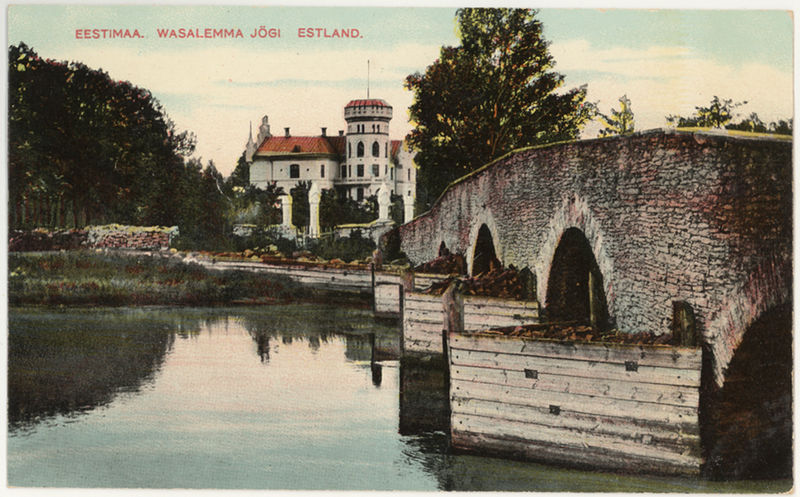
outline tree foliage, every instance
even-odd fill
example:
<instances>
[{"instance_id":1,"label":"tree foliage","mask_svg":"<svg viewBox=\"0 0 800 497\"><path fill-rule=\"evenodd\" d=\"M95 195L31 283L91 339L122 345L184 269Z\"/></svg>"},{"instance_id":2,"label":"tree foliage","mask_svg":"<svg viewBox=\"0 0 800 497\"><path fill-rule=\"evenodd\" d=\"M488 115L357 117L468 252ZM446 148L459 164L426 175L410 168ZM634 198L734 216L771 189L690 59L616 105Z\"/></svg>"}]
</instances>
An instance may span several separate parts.
<instances>
[{"instance_id":1,"label":"tree foliage","mask_svg":"<svg viewBox=\"0 0 800 497\"><path fill-rule=\"evenodd\" d=\"M694 114L687 117L672 115L666 117L667 124L679 127L703 127L720 128L753 132L792 135L793 123L791 118L785 120L781 119L775 122L765 123L760 118L757 113L751 112L747 117L736 123L732 122L735 116L734 109L746 105L748 101L735 102L731 99L721 99L715 95L707 106L697 106Z\"/></svg>"},{"instance_id":2,"label":"tree foliage","mask_svg":"<svg viewBox=\"0 0 800 497\"><path fill-rule=\"evenodd\" d=\"M611 116L598 113L598 116L604 124L604 128L600 130L599 135L602 137L617 135L625 135L632 134L635 130L634 114L631 107L631 103L627 96L625 95L619 98L620 106L620 110L611 109Z\"/></svg>"},{"instance_id":3,"label":"tree foliage","mask_svg":"<svg viewBox=\"0 0 800 497\"><path fill-rule=\"evenodd\" d=\"M684 117L673 115L667 116L667 124L679 127L701 127L722 128L733 119L735 109L747 103L746 101L740 102L735 102L731 99L721 99L715 95L712 99L708 106L696 106L694 115L688 117Z\"/></svg>"},{"instance_id":4,"label":"tree foliage","mask_svg":"<svg viewBox=\"0 0 800 497\"><path fill-rule=\"evenodd\" d=\"M460 46L442 46L439 58L427 68L424 74L416 73L406 77L405 87L414 93L414 101L410 109L410 117L415 126L407 138L418 153L416 160L420 167L418 178L418 197L429 205L451 181L517 148L544 143L576 138L582 126L592 115L592 107L585 103L586 87L562 91L564 76L552 70L554 61L548 50L549 43L542 37L542 27L535 10L523 9L458 9L457 16Z\"/></svg>"},{"instance_id":5,"label":"tree foliage","mask_svg":"<svg viewBox=\"0 0 800 497\"><path fill-rule=\"evenodd\" d=\"M378 212L377 201L377 197L374 195L366 197L362 202L340 195L333 189L327 189L321 191L320 207L320 225L323 232L331 231L336 225L349 224L359 224L368 223L376 219Z\"/></svg>"},{"instance_id":6,"label":"tree foliage","mask_svg":"<svg viewBox=\"0 0 800 497\"><path fill-rule=\"evenodd\" d=\"M198 221L201 228L219 232L220 221L212 218L216 203L222 200L218 186L219 174L211 164L204 170L198 162L187 162L186 157L194 151L194 136L187 132L178 132L160 104L151 93L128 82L112 80L103 70L94 70L78 62L62 62L43 59L24 43L8 49L9 95L8 161L9 173L9 223L12 228L43 226L76 227L94 223L112 222L151 225L179 225L183 232L193 231L191 223Z\"/></svg>"}]
</instances>

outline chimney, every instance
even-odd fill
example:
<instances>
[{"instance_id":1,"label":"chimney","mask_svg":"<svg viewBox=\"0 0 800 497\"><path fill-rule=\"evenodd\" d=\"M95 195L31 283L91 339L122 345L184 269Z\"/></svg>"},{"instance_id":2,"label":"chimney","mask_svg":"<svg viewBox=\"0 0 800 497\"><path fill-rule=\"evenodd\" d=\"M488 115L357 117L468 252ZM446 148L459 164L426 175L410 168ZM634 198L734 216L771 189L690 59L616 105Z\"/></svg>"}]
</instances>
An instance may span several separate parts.
<instances>
[{"instance_id":1,"label":"chimney","mask_svg":"<svg viewBox=\"0 0 800 497\"><path fill-rule=\"evenodd\" d=\"M284 128L285 132L285 136L286 138L290 137L290 128L288 127L286 127Z\"/></svg>"},{"instance_id":2,"label":"chimney","mask_svg":"<svg viewBox=\"0 0 800 497\"><path fill-rule=\"evenodd\" d=\"M325 127L321 127L321 134L324 138L326 136L326 132L327 128Z\"/></svg>"},{"instance_id":3,"label":"chimney","mask_svg":"<svg viewBox=\"0 0 800 497\"><path fill-rule=\"evenodd\" d=\"M344 134L344 130L339 130L338 132L339 136L343 136Z\"/></svg>"}]
</instances>

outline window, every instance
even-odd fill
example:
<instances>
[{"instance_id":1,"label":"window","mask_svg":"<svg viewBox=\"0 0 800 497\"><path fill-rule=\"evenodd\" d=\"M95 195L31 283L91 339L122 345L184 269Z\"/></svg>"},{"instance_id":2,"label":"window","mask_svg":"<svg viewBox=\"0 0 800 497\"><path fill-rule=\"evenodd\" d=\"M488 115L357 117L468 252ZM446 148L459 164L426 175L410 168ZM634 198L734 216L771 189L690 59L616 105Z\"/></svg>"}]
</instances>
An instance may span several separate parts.
<instances>
[{"instance_id":1,"label":"window","mask_svg":"<svg viewBox=\"0 0 800 497\"><path fill-rule=\"evenodd\" d=\"M357 167L357 176L359 177L363 177L364 175L364 165L362 164L358 164Z\"/></svg>"},{"instance_id":2,"label":"window","mask_svg":"<svg viewBox=\"0 0 800 497\"><path fill-rule=\"evenodd\" d=\"M364 198L364 189L361 187L360 186L357 190L357 201L361 202Z\"/></svg>"},{"instance_id":3,"label":"window","mask_svg":"<svg viewBox=\"0 0 800 497\"><path fill-rule=\"evenodd\" d=\"M325 178L325 166L326 165L322 164L320 166L320 178Z\"/></svg>"},{"instance_id":4,"label":"window","mask_svg":"<svg viewBox=\"0 0 800 497\"><path fill-rule=\"evenodd\" d=\"M388 142L386 142L385 145L385 157L388 157Z\"/></svg>"},{"instance_id":5,"label":"window","mask_svg":"<svg viewBox=\"0 0 800 497\"><path fill-rule=\"evenodd\" d=\"M352 166L350 166L352 165L348 166L348 175L346 176L352 177Z\"/></svg>"},{"instance_id":6,"label":"window","mask_svg":"<svg viewBox=\"0 0 800 497\"><path fill-rule=\"evenodd\" d=\"M352 157L352 144L350 143L348 143L348 157Z\"/></svg>"},{"instance_id":7,"label":"window","mask_svg":"<svg viewBox=\"0 0 800 497\"><path fill-rule=\"evenodd\" d=\"M407 171L407 180L410 182L411 169L409 168Z\"/></svg>"},{"instance_id":8,"label":"window","mask_svg":"<svg viewBox=\"0 0 800 497\"><path fill-rule=\"evenodd\" d=\"M388 164L385 164L384 171L384 175L387 175L388 173Z\"/></svg>"},{"instance_id":9,"label":"window","mask_svg":"<svg viewBox=\"0 0 800 497\"><path fill-rule=\"evenodd\" d=\"M390 180L394 180L394 167L393 167L391 168L390 169Z\"/></svg>"},{"instance_id":10,"label":"window","mask_svg":"<svg viewBox=\"0 0 800 497\"><path fill-rule=\"evenodd\" d=\"M375 141L372 146L372 153L373 157L379 157L379 143L376 141Z\"/></svg>"},{"instance_id":11,"label":"window","mask_svg":"<svg viewBox=\"0 0 800 497\"><path fill-rule=\"evenodd\" d=\"M364 147L365 149L363 142L359 141L357 145L357 157L363 157L365 152Z\"/></svg>"},{"instance_id":12,"label":"window","mask_svg":"<svg viewBox=\"0 0 800 497\"><path fill-rule=\"evenodd\" d=\"M379 165L377 164L373 164L372 167L372 174L374 177L378 177L379 175Z\"/></svg>"},{"instance_id":13,"label":"window","mask_svg":"<svg viewBox=\"0 0 800 497\"><path fill-rule=\"evenodd\" d=\"M291 164L290 167L290 178L299 178L300 176L300 168L299 164Z\"/></svg>"},{"instance_id":14,"label":"window","mask_svg":"<svg viewBox=\"0 0 800 497\"><path fill-rule=\"evenodd\" d=\"M345 165L341 165L341 176L342 178L346 178L347 176L347 166Z\"/></svg>"}]
</instances>

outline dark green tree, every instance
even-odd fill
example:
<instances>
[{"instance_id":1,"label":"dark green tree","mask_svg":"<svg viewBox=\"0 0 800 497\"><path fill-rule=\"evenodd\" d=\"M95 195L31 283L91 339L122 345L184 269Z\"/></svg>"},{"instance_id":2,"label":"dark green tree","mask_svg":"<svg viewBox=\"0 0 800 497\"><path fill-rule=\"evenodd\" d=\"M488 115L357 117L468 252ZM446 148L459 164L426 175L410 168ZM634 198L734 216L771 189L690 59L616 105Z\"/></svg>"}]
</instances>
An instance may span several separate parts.
<instances>
[{"instance_id":1,"label":"dark green tree","mask_svg":"<svg viewBox=\"0 0 800 497\"><path fill-rule=\"evenodd\" d=\"M296 228L303 229L309 225L310 217L310 210L308 193L310 189L311 183L310 181L299 181L294 188L289 191L292 198L292 223Z\"/></svg>"},{"instance_id":2,"label":"dark green tree","mask_svg":"<svg viewBox=\"0 0 800 497\"><path fill-rule=\"evenodd\" d=\"M410 115L414 128L407 138L418 153L416 161L419 165L417 197L428 207L450 182L501 156L514 149L526 146L576 138L581 128L592 115L592 106L585 103L586 87L562 91L564 76L552 70L554 61L548 50L549 43L542 37L542 24L536 17L536 11L528 9L468 9L459 9L456 16L461 45L454 47L442 46L439 58L427 68L424 74L416 73L406 77L405 87L415 93Z\"/></svg>"},{"instance_id":3,"label":"dark green tree","mask_svg":"<svg viewBox=\"0 0 800 497\"><path fill-rule=\"evenodd\" d=\"M721 99L715 95L712 99L708 106L696 106L694 115L687 117L683 117L675 115L666 116L667 124L679 127L701 127L722 128L733 119L735 109L747 103L746 101L739 102L735 102L731 99Z\"/></svg>"},{"instance_id":4,"label":"dark green tree","mask_svg":"<svg viewBox=\"0 0 800 497\"><path fill-rule=\"evenodd\" d=\"M328 189L321 192L320 205L320 225L323 232L330 231L337 225L357 223L360 224L369 223L377 218L377 197L373 195L360 202L339 194L334 189Z\"/></svg>"},{"instance_id":5,"label":"dark green tree","mask_svg":"<svg viewBox=\"0 0 800 497\"><path fill-rule=\"evenodd\" d=\"M794 119L790 118L785 120L781 119L775 122L771 122L769 125L769 132L777 134L789 135L793 135L793 120Z\"/></svg>"},{"instance_id":6,"label":"dark green tree","mask_svg":"<svg viewBox=\"0 0 800 497\"><path fill-rule=\"evenodd\" d=\"M598 113L598 116L604 124L604 128L599 131L599 136L604 137L608 136L632 134L635 130L634 115L631 107L631 103L627 96L625 95L619 98L620 106L620 110L611 109L611 116Z\"/></svg>"}]
</instances>

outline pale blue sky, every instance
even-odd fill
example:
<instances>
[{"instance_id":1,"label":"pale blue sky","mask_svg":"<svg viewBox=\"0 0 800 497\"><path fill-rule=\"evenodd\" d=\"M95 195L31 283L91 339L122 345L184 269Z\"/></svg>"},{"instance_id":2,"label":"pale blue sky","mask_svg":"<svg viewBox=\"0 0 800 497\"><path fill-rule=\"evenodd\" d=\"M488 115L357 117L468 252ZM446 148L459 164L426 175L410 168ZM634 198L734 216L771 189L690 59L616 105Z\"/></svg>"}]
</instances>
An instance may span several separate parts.
<instances>
[{"instance_id":1,"label":"pale blue sky","mask_svg":"<svg viewBox=\"0 0 800 497\"><path fill-rule=\"evenodd\" d=\"M332 132L343 128L342 107L350 99L366 96L366 60L370 59L370 96L385 98L395 109L391 135L399 139L410 129L406 112L412 96L401 87L405 75L422 70L437 57L439 46L457 44L453 8L389 8L178 6L19 5L8 8L8 44L25 42L44 57L82 61L92 67L101 67L116 79L124 79L153 91L179 127L197 133L197 156L214 160L220 170L229 174L245 143L249 124L267 114L276 134L288 125L294 134L318 134L322 125ZM631 100L639 129L663 126L665 114L688 113L715 95L750 102L743 112L757 111L765 120L790 117L793 109L792 13L780 11L542 9L539 16L557 62L556 70L566 75L567 86L589 84L589 98L606 111L625 93ZM245 39L167 40L155 36L157 28L241 28ZM76 28L139 28L144 40L75 40ZM297 38L297 27L357 28L363 36L358 39L319 40ZM251 39L249 34L262 25L281 29L281 39Z\"/></svg>"}]
</instances>

